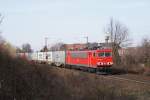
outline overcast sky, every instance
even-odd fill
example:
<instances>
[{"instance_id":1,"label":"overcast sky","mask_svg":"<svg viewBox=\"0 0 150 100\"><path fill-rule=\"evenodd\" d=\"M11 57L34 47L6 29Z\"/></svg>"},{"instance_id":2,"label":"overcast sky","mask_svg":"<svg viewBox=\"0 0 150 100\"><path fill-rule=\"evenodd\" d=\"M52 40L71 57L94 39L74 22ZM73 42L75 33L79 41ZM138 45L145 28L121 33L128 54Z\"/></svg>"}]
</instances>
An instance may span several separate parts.
<instances>
[{"instance_id":1,"label":"overcast sky","mask_svg":"<svg viewBox=\"0 0 150 100\"><path fill-rule=\"evenodd\" d=\"M13 45L20 46L24 43L30 43L34 49L41 48L44 44L44 37L49 37L48 42L49 44L57 42L72 43L86 42L84 37L87 36L89 37L89 42L103 42L105 37L104 30L108 23L111 17L119 21L124 24L129 28L130 32L130 36L132 39L133 45L139 44L143 37L150 37L150 0L0 0L0 13L5 17L1 26L0 25L0 29L2 32L2 36L7 40L13 44Z\"/></svg>"}]
</instances>

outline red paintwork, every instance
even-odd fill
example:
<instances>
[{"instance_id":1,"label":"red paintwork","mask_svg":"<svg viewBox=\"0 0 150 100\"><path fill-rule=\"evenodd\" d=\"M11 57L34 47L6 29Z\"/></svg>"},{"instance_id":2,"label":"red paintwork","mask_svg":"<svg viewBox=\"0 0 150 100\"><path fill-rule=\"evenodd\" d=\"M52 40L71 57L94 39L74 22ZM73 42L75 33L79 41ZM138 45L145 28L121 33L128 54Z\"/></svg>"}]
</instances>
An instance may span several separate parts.
<instances>
[{"instance_id":1,"label":"red paintwork","mask_svg":"<svg viewBox=\"0 0 150 100\"><path fill-rule=\"evenodd\" d=\"M111 67L113 63L112 56L108 57L98 57L98 56L97 54L101 52L112 52L112 50L110 49L104 49L100 50L94 50L80 51L67 51L66 54L66 64L73 65L79 65L89 67L95 68L102 67ZM74 57L71 56L72 53L76 54L78 53L82 53L80 54L85 53L88 55L84 58ZM94 52L96 55L97 56L94 56ZM104 65L101 64L100 66L100 63L103 63ZM107 64L110 63L112 64Z\"/></svg>"}]
</instances>

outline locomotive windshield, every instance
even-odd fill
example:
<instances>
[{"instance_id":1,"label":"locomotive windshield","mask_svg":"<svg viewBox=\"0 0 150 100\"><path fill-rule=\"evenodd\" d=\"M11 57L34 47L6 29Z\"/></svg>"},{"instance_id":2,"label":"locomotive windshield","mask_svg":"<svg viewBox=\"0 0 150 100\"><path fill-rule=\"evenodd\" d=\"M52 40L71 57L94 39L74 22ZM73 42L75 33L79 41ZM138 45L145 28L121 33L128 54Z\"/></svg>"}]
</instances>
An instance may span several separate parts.
<instances>
[{"instance_id":1,"label":"locomotive windshield","mask_svg":"<svg viewBox=\"0 0 150 100\"><path fill-rule=\"evenodd\" d=\"M98 57L104 57L105 56L104 52L100 52L102 53L98 53Z\"/></svg>"},{"instance_id":2,"label":"locomotive windshield","mask_svg":"<svg viewBox=\"0 0 150 100\"><path fill-rule=\"evenodd\" d=\"M111 57L111 52L105 52L105 57Z\"/></svg>"},{"instance_id":3,"label":"locomotive windshield","mask_svg":"<svg viewBox=\"0 0 150 100\"><path fill-rule=\"evenodd\" d=\"M100 52L102 53L98 53L98 57L111 57L111 52Z\"/></svg>"}]
</instances>

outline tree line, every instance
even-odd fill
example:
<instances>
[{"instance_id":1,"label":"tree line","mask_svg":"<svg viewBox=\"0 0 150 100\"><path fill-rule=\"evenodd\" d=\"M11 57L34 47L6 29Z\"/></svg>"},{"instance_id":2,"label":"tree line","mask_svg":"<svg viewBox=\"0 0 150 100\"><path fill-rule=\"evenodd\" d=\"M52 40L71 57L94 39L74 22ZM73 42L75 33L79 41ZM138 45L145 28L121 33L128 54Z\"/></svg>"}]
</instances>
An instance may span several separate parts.
<instances>
[{"instance_id":1,"label":"tree line","mask_svg":"<svg viewBox=\"0 0 150 100\"><path fill-rule=\"evenodd\" d=\"M130 35L129 28L124 24L117 20L115 20L112 18L111 18L108 24L105 28L107 29L105 30L107 31L103 32L108 34L111 45L113 51L112 54L115 65L129 64L134 63L138 63L143 64L147 66L150 66L149 61L150 63L150 39L148 38L144 38L141 44L141 45L136 46L137 50L137 54L132 53L124 55L123 59L119 54L118 50L122 48L128 48L128 45L129 47L131 43L130 39ZM34 51L29 43L25 43L20 47L15 47L15 49L13 48L11 44L4 40L0 34L0 40L1 44L5 45L5 47L10 48L11 48L10 51L16 51L17 53L22 52L28 52L30 53ZM54 50L64 50L65 48L65 44L63 43L56 43L49 48L46 46L45 46L39 51L43 51ZM0 24L1 24L3 20L3 17L0 13ZM131 56L133 57L128 57ZM129 58L131 59L128 59Z\"/></svg>"}]
</instances>

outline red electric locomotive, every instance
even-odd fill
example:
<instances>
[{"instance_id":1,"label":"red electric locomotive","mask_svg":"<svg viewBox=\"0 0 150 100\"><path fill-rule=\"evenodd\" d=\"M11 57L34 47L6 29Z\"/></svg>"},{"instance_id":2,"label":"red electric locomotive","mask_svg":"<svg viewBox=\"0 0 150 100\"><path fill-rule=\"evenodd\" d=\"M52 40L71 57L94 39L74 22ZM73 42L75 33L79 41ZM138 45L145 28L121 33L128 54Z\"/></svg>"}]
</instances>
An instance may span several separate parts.
<instances>
[{"instance_id":1,"label":"red electric locomotive","mask_svg":"<svg viewBox=\"0 0 150 100\"><path fill-rule=\"evenodd\" d=\"M91 68L95 68L93 69L100 68L108 68L112 66L113 65L112 54L112 50L110 49L102 49L98 50L94 50L80 51L67 51L66 54L66 64L70 65L81 66Z\"/></svg>"}]
</instances>

